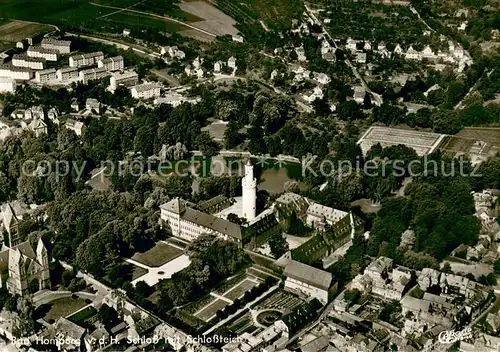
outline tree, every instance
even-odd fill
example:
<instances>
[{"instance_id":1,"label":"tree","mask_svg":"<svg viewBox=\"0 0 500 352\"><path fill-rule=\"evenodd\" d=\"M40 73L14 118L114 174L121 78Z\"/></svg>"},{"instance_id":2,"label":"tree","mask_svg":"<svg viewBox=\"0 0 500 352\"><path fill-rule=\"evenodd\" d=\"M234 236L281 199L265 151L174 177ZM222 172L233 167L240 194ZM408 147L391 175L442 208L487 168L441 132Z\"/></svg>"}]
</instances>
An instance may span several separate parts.
<instances>
[{"instance_id":1,"label":"tree","mask_svg":"<svg viewBox=\"0 0 500 352\"><path fill-rule=\"evenodd\" d=\"M204 156L208 156L209 157L217 155L219 150L220 150L219 146L213 141L208 133L209 132L203 132L201 133L200 133L196 140L196 144L197 144L199 149L202 153Z\"/></svg>"},{"instance_id":2,"label":"tree","mask_svg":"<svg viewBox=\"0 0 500 352\"><path fill-rule=\"evenodd\" d=\"M239 133L239 127L237 123L237 122L232 120L227 124L226 129L224 132L224 144L226 149L231 149L237 146L243 142L243 138L242 134Z\"/></svg>"},{"instance_id":3,"label":"tree","mask_svg":"<svg viewBox=\"0 0 500 352\"><path fill-rule=\"evenodd\" d=\"M116 325L119 320L118 319L118 314L116 310L106 304L103 304L99 310L98 313L98 318L101 323L107 328L105 329L109 329Z\"/></svg>"},{"instance_id":4,"label":"tree","mask_svg":"<svg viewBox=\"0 0 500 352\"><path fill-rule=\"evenodd\" d=\"M270 237L268 242L271 250L272 255L276 258L280 257L289 250L289 246L285 236L284 237L281 233L277 232L278 233L275 233Z\"/></svg>"}]
</instances>

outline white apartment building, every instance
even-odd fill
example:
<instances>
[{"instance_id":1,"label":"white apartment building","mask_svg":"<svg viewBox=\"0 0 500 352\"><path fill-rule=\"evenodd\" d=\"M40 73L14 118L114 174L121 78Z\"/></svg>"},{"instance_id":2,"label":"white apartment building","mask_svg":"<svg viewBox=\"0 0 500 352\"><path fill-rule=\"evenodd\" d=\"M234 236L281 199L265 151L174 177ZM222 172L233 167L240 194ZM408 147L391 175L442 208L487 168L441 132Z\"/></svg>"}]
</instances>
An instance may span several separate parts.
<instances>
[{"instance_id":1,"label":"white apartment building","mask_svg":"<svg viewBox=\"0 0 500 352\"><path fill-rule=\"evenodd\" d=\"M12 78L6 77L0 77L0 93L14 93L16 89L16 82Z\"/></svg>"},{"instance_id":2,"label":"white apartment building","mask_svg":"<svg viewBox=\"0 0 500 352\"><path fill-rule=\"evenodd\" d=\"M139 81L138 74L134 71L126 71L122 73L118 72L112 74L110 78L110 88L113 92L114 91L121 85L127 87L137 85L138 81Z\"/></svg>"},{"instance_id":3,"label":"white apartment building","mask_svg":"<svg viewBox=\"0 0 500 352\"><path fill-rule=\"evenodd\" d=\"M39 83L46 83L57 79L57 76L56 71L53 67L52 69L43 70L35 72L35 80Z\"/></svg>"},{"instance_id":4,"label":"white apartment building","mask_svg":"<svg viewBox=\"0 0 500 352\"><path fill-rule=\"evenodd\" d=\"M134 86L130 89L132 97L136 99L147 99L157 97L159 97L161 93L160 88L161 90L161 86L159 83L153 82L151 83L146 83Z\"/></svg>"},{"instance_id":5,"label":"white apartment building","mask_svg":"<svg viewBox=\"0 0 500 352\"><path fill-rule=\"evenodd\" d=\"M104 59L98 61L98 67L100 68L104 67L107 71L116 71L123 70L124 66L124 58L121 56L115 56L117 57L113 57Z\"/></svg>"},{"instance_id":6,"label":"white apartment building","mask_svg":"<svg viewBox=\"0 0 500 352\"><path fill-rule=\"evenodd\" d=\"M99 61L104 59L104 55L100 50L99 52L95 52L84 54L74 55L69 58L69 66L75 68L87 66L96 65Z\"/></svg>"},{"instance_id":7,"label":"white apartment building","mask_svg":"<svg viewBox=\"0 0 500 352\"><path fill-rule=\"evenodd\" d=\"M59 52L57 50L51 49L47 49L40 46L30 46L27 51L27 55L30 57L37 58L42 58L48 61L58 61L58 56Z\"/></svg>"},{"instance_id":8,"label":"white apartment building","mask_svg":"<svg viewBox=\"0 0 500 352\"><path fill-rule=\"evenodd\" d=\"M89 69L83 70L79 72L79 79L85 84L92 80L96 80L104 77L108 75L107 71L103 68L93 68Z\"/></svg>"},{"instance_id":9,"label":"white apartment building","mask_svg":"<svg viewBox=\"0 0 500 352\"><path fill-rule=\"evenodd\" d=\"M59 81L65 81L74 80L79 78L79 73L77 69L76 68L66 67L67 68L62 68L57 70L56 74Z\"/></svg>"},{"instance_id":10,"label":"white apartment building","mask_svg":"<svg viewBox=\"0 0 500 352\"><path fill-rule=\"evenodd\" d=\"M34 58L24 55L14 55L12 59L12 65L16 67L24 67L29 68L35 70L43 70L45 67L45 59L41 58Z\"/></svg>"},{"instance_id":11,"label":"white apartment building","mask_svg":"<svg viewBox=\"0 0 500 352\"><path fill-rule=\"evenodd\" d=\"M201 97L193 98L189 98L175 92L171 92L173 93L169 93L164 97L160 97L155 99L154 102L155 105L166 104L171 105L172 107L176 107L186 102L187 103L195 105L196 104L201 101Z\"/></svg>"},{"instance_id":12,"label":"white apartment building","mask_svg":"<svg viewBox=\"0 0 500 352\"><path fill-rule=\"evenodd\" d=\"M194 240L204 233L212 233L226 240L232 240L242 247L242 236L240 226L236 224L210 214L204 213L191 207L189 203L179 198L176 198L160 206L160 216L166 227L170 231L173 236L177 236L189 241Z\"/></svg>"},{"instance_id":13,"label":"white apartment building","mask_svg":"<svg viewBox=\"0 0 500 352\"><path fill-rule=\"evenodd\" d=\"M71 52L71 41L59 40L58 40L51 38L43 38L40 44L44 49L56 50L58 53L63 54L67 54Z\"/></svg>"},{"instance_id":14,"label":"white apartment building","mask_svg":"<svg viewBox=\"0 0 500 352\"><path fill-rule=\"evenodd\" d=\"M300 292L310 297L318 299L321 303L326 304L328 301L328 291L332 283L332 274L326 271L321 270L294 260L290 260L290 263L284 268L284 275L286 278L285 285L285 289L287 289Z\"/></svg>"},{"instance_id":15,"label":"white apartment building","mask_svg":"<svg viewBox=\"0 0 500 352\"><path fill-rule=\"evenodd\" d=\"M32 76L34 75L33 71L29 68L20 67L16 67L8 65L3 65L1 66L0 67L0 77L7 77L16 80L29 80L34 77Z\"/></svg>"}]
</instances>

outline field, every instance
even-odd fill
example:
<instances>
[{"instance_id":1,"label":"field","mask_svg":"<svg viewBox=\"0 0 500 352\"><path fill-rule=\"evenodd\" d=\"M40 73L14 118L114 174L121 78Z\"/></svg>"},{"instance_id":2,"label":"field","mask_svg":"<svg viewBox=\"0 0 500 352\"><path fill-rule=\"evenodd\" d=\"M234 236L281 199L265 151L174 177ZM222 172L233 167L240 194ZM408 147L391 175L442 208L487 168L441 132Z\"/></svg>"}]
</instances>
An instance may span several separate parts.
<instances>
[{"instance_id":1,"label":"field","mask_svg":"<svg viewBox=\"0 0 500 352\"><path fill-rule=\"evenodd\" d=\"M278 30L283 29L290 28L291 19L296 18L302 11L303 7L300 1L294 0L245 0L241 1L221 0L214 0L213 3L221 10L236 20L239 24L257 24L261 26L259 21L263 21L267 27Z\"/></svg>"},{"instance_id":2,"label":"field","mask_svg":"<svg viewBox=\"0 0 500 352\"><path fill-rule=\"evenodd\" d=\"M143 253L135 253L132 259L142 264L146 265L150 267L158 267L174 259L182 254L183 250L166 243L158 242L154 247L147 251Z\"/></svg>"},{"instance_id":3,"label":"field","mask_svg":"<svg viewBox=\"0 0 500 352\"><path fill-rule=\"evenodd\" d=\"M66 317L84 307L88 305L83 299L79 298L67 297L69 298L61 298L53 301L45 305L40 306L37 310L35 314L40 315L45 321L50 322L56 321L61 317Z\"/></svg>"},{"instance_id":4,"label":"field","mask_svg":"<svg viewBox=\"0 0 500 352\"><path fill-rule=\"evenodd\" d=\"M125 28L129 28L134 29L148 27L167 32L176 32L188 28L162 19L131 12L117 12L117 9L104 7L91 4L89 0L71 0L67 1L53 0L3 0L0 3L0 18L7 18L51 24L65 28L82 29L109 32L120 32ZM198 19L189 14L179 13L179 17L185 17L181 19L192 20ZM118 0L114 3L125 3L129 0Z\"/></svg>"},{"instance_id":5,"label":"field","mask_svg":"<svg viewBox=\"0 0 500 352\"><path fill-rule=\"evenodd\" d=\"M11 21L0 26L0 41L16 42L24 39L30 37L35 36L40 34L44 34L54 29L50 26L20 21Z\"/></svg>"},{"instance_id":6,"label":"field","mask_svg":"<svg viewBox=\"0 0 500 352\"><path fill-rule=\"evenodd\" d=\"M380 143L384 147L392 146L402 144L415 150L419 156L422 156L431 153L440 143L444 136L436 133L423 132L384 127L372 126L365 133L358 142L365 156L373 145Z\"/></svg>"}]
</instances>

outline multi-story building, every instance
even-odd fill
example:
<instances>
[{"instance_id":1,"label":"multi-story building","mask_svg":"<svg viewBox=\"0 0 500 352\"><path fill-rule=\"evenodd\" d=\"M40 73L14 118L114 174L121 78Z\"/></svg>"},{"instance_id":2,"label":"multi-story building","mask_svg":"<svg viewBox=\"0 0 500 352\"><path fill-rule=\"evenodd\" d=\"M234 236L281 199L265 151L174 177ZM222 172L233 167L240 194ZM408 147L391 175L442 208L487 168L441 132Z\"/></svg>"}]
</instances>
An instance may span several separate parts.
<instances>
[{"instance_id":1,"label":"multi-story building","mask_svg":"<svg viewBox=\"0 0 500 352\"><path fill-rule=\"evenodd\" d=\"M16 81L9 77L0 77L0 93L14 93L16 89Z\"/></svg>"},{"instance_id":2,"label":"multi-story building","mask_svg":"<svg viewBox=\"0 0 500 352\"><path fill-rule=\"evenodd\" d=\"M40 46L30 46L27 51L27 55L30 57L37 58L42 58L48 61L57 61L59 52L57 50L51 49L47 49Z\"/></svg>"},{"instance_id":3,"label":"multi-story building","mask_svg":"<svg viewBox=\"0 0 500 352\"><path fill-rule=\"evenodd\" d=\"M146 83L134 86L130 89L132 97L136 98L137 99L147 99L156 97L160 96L161 92L160 89L161 89L161 85L160 84L156 82L151 82L153 83Z\"/></svg>"},{"instance_id":4,"label":"multi-story building","mask_svg":"<svg viewBox=\"0 0 500 352\"><path fill-rule=\"evenodd\" d=\"M104 59L98 61L98 67L100 68L104 67L107 71L118 71L123 69L124 67L124 58L121 56L115 56L117 57L113 57Z\"/></svg>"},{"instance_id":5,"label":"multi-story building","mask_svg":"<svg viewBox=\"0 0 500 352\"><path fill-rule=\"evenodd\" d=\"M35 72L35 80L39 83L44 83L58 79L57 78L56 71L53 67L52 69L43 70Z\"/></svg>"},{"instance_id":6,"label":"multi-story building","mask_svg":"<svg viewBox=\"0 0 500 352\"><path fill-rule=\"evenodd\" d=\"M307 225L319 230L325 229L325 225L332 225L336 223L349 214L346 212L325 206L315 203L313 203L308 207L306 221Z\"/></svg>"},{"instance_id":7,"label":"multi-story building","mask_svg":"<svg viewBox=\"0 0 500 352\"><path fill-rule=\"evenodd\" d=\"M56 74L59 81L65 81L74 80L78 78L79 78L79 73L77 69L76 68L66 67L67 68L62 68L57 70Z\"/></svg>"},{"instance_id":8,"label":"multi-story building","mask_svg":"<svg viewBox=\"0 0 500 352\"><path fill-rule=\"evenodd\" d=\"M17 80L29 80L34 77L33 76L34 74L32 69L23 67L16 67L9 65L1 65L0 68L0 77L6 77Z\"/></svg>"},{"instance_id":9,"label":"multi-story building","mask_svg":"<svg viewBox=\"0 0 500 352\"><path fill-rule=\"evenodd\" d=\"M99 61L104 59L104 55L100 50L99 52L95 52L84 54L75 55L70 57L69 60L69 66L72 67L76 68L80 67L96 65Z\"/></svg>"},{"instance_id":10,"label":"multi-story building","mask_svg":"<svg viewBox=\"0 0 500 352\"><path fill-rule=\"evenodd\" d=\"M110 88L113 92L114 91L119 87L117 86L123 86L127 87L137 85L138 81L139 81L138 74L134 71L126 71L122 73L118 72L112 74L110 78Z\"/></svg>"},{"instance_id":11,"label":"multi-story building","mask_svg":"<svg viewBox=\"0 0 500 352\"><path fill-rule=\"evenodd\" d=\"M328 301L328 293L332 283L332 274L328 272L316 268L293 260L290 260L284 271L284 275L286 278L285 285L285 289L289 289L293 291L298 291L310 297L316 298L325 305Z\"/></svg>"},{"instance_id":12,"label":"multi-story building","mask_svg":"<svg viewBox=\"0 0 500 352\"><path fill-rule=\"evenodd\" d=\"M79 79L85 84L92 80L96 80L104 77L108 75L107 71L103 68L93 68L89 69L83 70L79 72Z\"/></svg>"},{"instance_id":13,"label":"multi-story building","mask_svg":"<svg viewBox=\"0 0 500 352\"><path fill-rule=\"evenodd\" d=\"M226 240L232 240L242 247L242 234L240 226L224 219L197 210L189 203L179 198L176 198L160 206L160 212L161 219L169 232L174 236L180 237L191 242L204 233L212 233Z\"/></svg>"},{"instance_id":14,"label":"multi-story building","mask_svg":"<svg viewBox=\"0 0 500 352\"><path fill-rule=\"evenodd\" d=\"M34 70L43 70L45 67L46 60L42 58L36 58L30 57L26 55L21 55L17 54L12 57L12 65L16 67L23 67L30 68Z\"/></svg>"},{"instance_id":15,"label":"multi-story building","mask_svg":"<svg viewBox=\"0 0 500 352\"><path fill-rule=\"evenodd\" d=\"M71 41L62 40L58 40L51 38L43 38L41 42L40 46L46 49L55 50L59 53L62 54L67 54L71 52Z\"/></svg>"}]
</instances>

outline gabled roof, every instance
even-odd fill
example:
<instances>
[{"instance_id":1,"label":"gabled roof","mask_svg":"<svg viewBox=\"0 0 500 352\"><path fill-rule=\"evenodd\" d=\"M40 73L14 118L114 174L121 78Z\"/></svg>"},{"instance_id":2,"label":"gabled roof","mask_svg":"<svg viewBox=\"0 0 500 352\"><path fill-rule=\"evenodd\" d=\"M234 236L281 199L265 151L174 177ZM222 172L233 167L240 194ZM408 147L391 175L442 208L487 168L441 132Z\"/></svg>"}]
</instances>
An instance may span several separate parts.
<instances>
[{"instance_id":1,"label":"gabled roof","mask_svg":"<svg viewBox=\"0 0 500 352\"><path fill-rule=\"evenodd\" d=\"M292 260L286 267L284 271L284 275L309 284L315 287L327 290L329 289L332 282L332 275L330 272L324 271L297 261Z\"/></svg>"}]
</instances>

